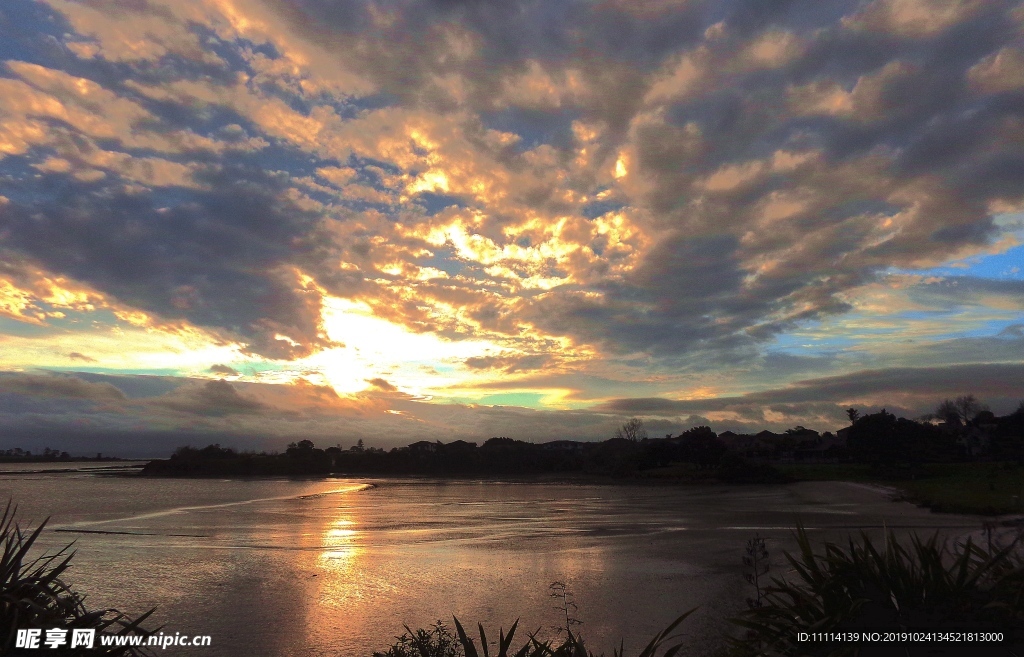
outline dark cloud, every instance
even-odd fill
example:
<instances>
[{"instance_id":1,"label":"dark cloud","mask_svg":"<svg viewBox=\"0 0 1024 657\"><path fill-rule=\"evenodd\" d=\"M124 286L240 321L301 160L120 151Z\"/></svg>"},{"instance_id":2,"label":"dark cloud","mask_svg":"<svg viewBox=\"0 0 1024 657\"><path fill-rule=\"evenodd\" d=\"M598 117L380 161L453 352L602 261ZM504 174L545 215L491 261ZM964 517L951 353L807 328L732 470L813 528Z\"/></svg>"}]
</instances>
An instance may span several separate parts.
<instances>
[{"instance_id":1,"label":"dark cloud","mask_svg":"<svg viewBox=\"0 0 1024 657\"><path fill-rule=\"evenodd\" d=\"M794 392L785 399L785 390L766 394L765 399L777 395L788 401L816 400L841 401L859 396L883 393L912 393L922 395L944 395L974 393L980 396L1024 397L1024 363L1008 363L1004 364L969 364L944 367L912 368L899 368L865 371L845 375L800 381L791 388Z\"/></svg>"},{"instance_id":2,"label":"dark cloud","mask_svg":"<svg viewBox=\"0 0 1024 657\"><path fill-rule=\"evenodd\" d=\"M679 3L674 10L657 16L644 16L621 3L593 3L578 1L551 3L522 0L500 3L431 1L398 3L381 10L360 2L343 0L327 4L313 1L293 2L273 1L279 12L304 36L323 44L351 64L358 65L390 90L403 95L422 85L431 74L456 71L483 88L503 72L520 67L529 57L559 63L588 59L624 61L643 69L655 65L664 54L698 38L704 29L702 3ZM466 60L451 55L452 43L445 38L454 31L469 34L482 46ZM345 57L350 53L359 53L358 59ZM378 18L384 10L386 19Z\"/></svg>"},{"instance_id":3,"label":"dark cloud","mask_svg":"<svg viewBox=\"0 0 1024 657\"><path fill-rule=\"evenodd\" d=\"M844 375L803 380L785 387L733 397L681 400L657 398L615 400L601 405L599 409L623 413L677 414L744 409L750 409L761 415L764 409L777 407L791 413L806 414L814 404L820 410L838 410L841 406L865 400L869 403L890 400L890 409L908 401L927 411L943 398L969 394L1004 402L1024 398L1024 363L971 364L914 368L908 367L860 371Z\"/></svg>"},{"instance_id":4,"label":"dark cloud","mask_svg":"<svg viewBox=\"0 0 1024 657\"><path fill-rule=\"evenodd\" d=\"M648 180L646 202L660 228L670 232L646 253L636 273L608 292L603 302L548 299L542 316L554 309L545 325L589 338L604 337L621 348L676 351L708 348L720 337L767 339L801 321L850 310L841 295L872 279L887 267L947 257L966 246L986 244L999 235L988 208L995 199L1019 199L1024 191L1015 147L998 140L1008 121L1019 126L1020 111L970 86L967 79L971 66L1011 38L1003 5L997 3L957 31L958 41L941 35L923 42L888 41L881 56L869 46L875 36L834 26L814 33L793 19L791 8L780 2L760 10L758 20L747 24L743 10L726 19L725 33L738 23L760 28L696 61L694 77L705 80L699 90L659 104L666 116L633 123L639 177ZM809 46L778 69L745 73L734 63L751 41L792 25ZM851 112L808 111L807 101L794 105L786 101L797 87L834 82L835 99L848 95ZM772 171L772 152L817 149L815 165ZM850 210L866 201L895 203L888 212L857 215ZM714 189L703 184L713 173L725 174L732 165L737 182ZM748 182L738 180L745 165L751 174ZM879 231L887 220L898 230ZM969 34L970 48L957 46ZM759 263L771 265L759 273Z\"/></svg>"},{"instance_id":5,"label":"dark cloud","mask_svg":"<svg viewBox=\"0 0 1024 657\"><path fill-rule=\"evenodd\" d=\"M761 370L773 378L787 378L793 374L814 372L821 373L833 369L837 363L835 353L821 356L806 356L780 352L767 352L761 361Z\"/></svg>"},{"instance_id":6,"label":"dark cloud","mask_svg":"<svg viewBox=\"0 0 1024 657\"><path fill-rule=\"evenodd\" d=\"M947 307L952 304L963 305L971 305L985 302L986 297L1001 298L1001 304L1014 303L1024 311L1024 280L1008 279L992 279L973 276L949 276L937 280L925 282L910 289L909 295L914 301L930 304L940 307Z\"/></svg>"},{"instance_id":7,"label":"dark cloud","mask_svg":"<svg viewBox=\"0 0 1024 657\"><path fill-rule=\"evenodd\" d=\"M200 447L215 443L238 449L259 450L275 450L281 446L265 440L263 436L241 436L233 432L212 432L182 429L148 430L118 428L114 429L77 426L60 428L54 427L31 427L20 426L6 428L1 445L6 449L18 447L38 453L47 448L66 451L73 456L95 456L99 453L105 456L142 459L167 458L179 447L190 445Z\"/></svg>"},{"instance_id":8,"label":"dark cloud","mask_svg":"<svg viewBox=\"0 0 1024 657\"><path fill-rule=\"evenodd\" d=\"M221 364L215 364L209 368L211 372L231 376L236 376L240 373L233 368L229 366Z\"/></svg>"},{"instance_id":9,"label":"dark cloud","mask_svg":"<svg viewBox=\"0 0 1024 657\"><path fill-rule=\"evenodd\" d=\"M72 360L80 360L85 362L89 362L94 363L99 361L93 358L78 352L70 352L67 357Z\"/></svg>"},{"instance_id":10,"label":"dark cloud","mask_svg":"<svg viewBox=\"0 0 1024 657\"><path fill-rule=\"evenodd\" d=\"M87 400L98 402L120 402L127 399L123 392L109 383L92 383L72 375L55 373L47 374L5 373L0 375L0 392L39 397L47 397L68 399Z\"/></svg>"},{"instance_id":11,"label":"dark cloud","mask_svg":"<svg viewBox=\"0 0 1024 657\"><path fill-rule=\"evenodd\" d=\"M163 407L184 413L206 416L221 416L237 414L247 415L261 413L267 410L266 406L258 401L242 395L229 383L223 380L189 383L164 396L153 399L148 402L154 406Z\"/></svg>"},{"instance_id":12,"label":"dark cloud","mask_svg":"<svg viewBox=\"0 0 1024 657\"><path fill-rule=\"evenodd\" d=\"M84 381L109 385L115 387L131 400L141 399L167 394L180 387L189 380L174 376L128 375L104 374L88 372L74 372L70 374Z\"/></svg>"},{"instance_id":13,"label":"dark cloud","mask_svg":"<svg viewBox=\"0 0 1024 657\"><path fill-rule=\"evenodd\" d=\"M394 447L441 436L480 442L497 434L535 441L561 439L591 440L609 438L626 417L613 413L582 411L549 411L510 407L428 403L403 395L387 395L388 405L380 405L381 395L370 395L325 413L308 414L279 408L325 403L336 404L340 401L334 390L302 382L294 386L251 384L236 387L224 381L179 380L175 390L160 392L161 377L102 376L103 384L78 380L78 387L47 386L45 397L0 389L0 448L52 446L75 453L116 450L122 456L165 457L182 444L204 445L214 442L246 449L281 449L298 435L333 445L340 434L353 442L360 438L372 446ZM149 392L113 409L81 398L83 386L115 388L110 380L125 388L149 386ZM260 397L281 400L279 407L257 401ZM0 374L0 382L22 377L18 374ZM26 386L38 391L38 384Z\"/></svg>"},{"instance_id":14,"label":"dark cloud","mask_svg":"<svg viewBox=\"0 0 1024 657\"><path fill-rule=\"evenodd\" d=\"M117 450L120 455L166 456L178 445L219 442L249 449L279 449L299 435L334 444L338 434L386 448L423 440L435 440L440 435L479 442L496 434L537 441L561 439L602 440L613 436L616 427L632 416L642 417L652 435L675 434L693 426L707 425L718 431L756 432L766 428L776 431L798 425L833 431L846 424L845 410L851 403L867 413L883 408L911 418L932 411L941 399L971 392L1002 414L1013 410L1024 394L1024 364L875 369L842 376L804 380L790 386L736 397L681 400L659 399L619 399L591 409L553 411L501 406L429 403L408 396L390 395L386 406L380 406L381 395L369 395L348 410L338 407L328 414L284 411L279 409L341 401L332 391L308 384L287 387L250 383L238 389L225 381L185 380L169 392L159 393L160 377L105 377L102 383L65 375L28 375L16 373L0 374L0 423L5 447L55 446L76 453ZM111 381L126 389L143 384L151 387L148 395L127 401ZM274 406L257 400L269 398L281 401Z\"/></svg>"},{"instance_id":15,"label":"dark cloud","mask_svg":"<svg viewBox=\"0 0 1024 657\"><path fill-rule=\"evenodd\" d=\"M284 195L287 179L250 168L204 170L196 175L210 191L190 191L185 202L166 206L160 192L128 192L65 181L60 191L23 205L0 205L3 244L29 255L46 269L82 281L128 305L157 314L162 319L186 319L198 325L240 336L251 351L273 357L297 357L327 343L319 331L321 300L318 291L304 287L294 268L304 267L314 271L328 246L320 231L320 218L289 201Z\"/></svg>"},{"instance_id":16,"label":"dark cloud","mask_svg":"<svg viewBox=\"0 0 1024 657\"><path fill-rule=\"evenodd\" d=\"M382 378L375 378L367 380L367 382L377 389L386 392L395 392L399 389Z\"/></svg>"},{"instance_id":17,"label":"dark cloud","mask_svg":"<svg viewBox=\"0 0 1024 657\"><path fill-rule=\"evenodd\" d=\"M674 231L650 249L643 262L623 281L605 285L603 298L599 300L577 299L552 296L537 305L536 323L550 330L580 335L589 341L602 342L614 349L625 351L649 350L664 356L700 350L737 350L751 341L738 333L771 309L774 299L744 294L742 288L744 274L740 267L737 240L731 236L692 236Z\"/></svg>"},{"instance_id":18,"label":"dark cloud","mask_svg":"<svg viewBox=\"0 0 1024 657\"><path fill-rule=\"evenodd\" d=\"M550 354L535 354L526 356L495 356L473 357L469 358L464 361L467 366L473 369L495 369L507 372L533 371L541 369L546 365L552 362L553 358Z\"/></svg>"}]
</instances>

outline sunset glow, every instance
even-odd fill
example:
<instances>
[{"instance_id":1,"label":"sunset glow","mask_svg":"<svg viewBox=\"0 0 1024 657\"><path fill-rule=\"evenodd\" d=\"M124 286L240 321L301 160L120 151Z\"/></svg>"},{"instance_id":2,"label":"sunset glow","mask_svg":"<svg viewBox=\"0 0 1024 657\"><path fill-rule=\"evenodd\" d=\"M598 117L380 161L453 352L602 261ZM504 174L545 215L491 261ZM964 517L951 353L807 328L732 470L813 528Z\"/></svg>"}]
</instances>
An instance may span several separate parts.
<instances>
[{"instance_id":1,"label":"sunset glow","mask_svg":"<svg viewBox=\"0 0 1024 657\"><path fill-rule=\"evenodd\" d=\"M151 433L278 449L296 436L390 447L421 439L608 439L623 419L639 415L660 435L707 423L717 430L841 426L850 404L920 416L943 397L974 392L1002 413L1024 398L1024 45L1024 12L1015 3L882 0L818 3L813 12L743 3L339 3L262 0L149 0L139 3L9 0L0 31L0 424L8 433L85 452L74 432ZM138 443L139 455L165 451L165 443ZM211 397L206 384L224 379L230 385Z\"/></svg>"}]
</instances>

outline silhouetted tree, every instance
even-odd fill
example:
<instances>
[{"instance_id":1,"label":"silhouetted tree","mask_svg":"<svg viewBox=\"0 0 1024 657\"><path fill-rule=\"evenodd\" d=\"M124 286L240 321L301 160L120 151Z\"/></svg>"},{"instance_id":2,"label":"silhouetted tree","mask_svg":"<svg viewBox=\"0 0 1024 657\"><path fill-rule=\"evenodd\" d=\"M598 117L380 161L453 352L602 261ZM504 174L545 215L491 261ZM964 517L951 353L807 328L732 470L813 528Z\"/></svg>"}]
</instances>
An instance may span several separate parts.
<instances>
[{"instance_id":1,"label":"silhouetted tree","mask_svg":"<svg viewBox=\"0 0 1024 657\"><path fill-rule=\"evenodd\" d=\"M962 424L954 401L950 399L947 399L941 402L934 413L935 417L949 424Z\"/></svg>"},{"instance_id":2,"label":"silhouetted tree","mask_svg":"<svg viewBox=\"0 0 1024 657\"><path fill-rule=\"evenodd\" d=\"M1024 465L1024 402L1022 402L1014 412L1006 416L992 419L996 426L995 430L991 435L990 450L993 457L1001 459L1015 460Z\"/></svg>"},{"instance_id":3,"label":"silhouetted tree","mask_svg":"<svg viewBox=\"0 0 1024 657\"><path fill-rule=\"evenodd\" d=\"M851 425L855 423L860 416L860 412L856 409L852 407L846 410L846 414L848 415Z\"/></svg>"},{"instance_id":4,"label":"silhouetted tree","mask_svg":"<svg viewBox=\"0 0 1024 657\"><path fill-rule=\"evenodd\" d=\"M979 426L994 423L996 416L991 410L985 409L976 414L973 420L974 423Z\"/></svg>"},{"instance_id":5,"label":"silhouetted tree","mask_svg":"<svg viewBox=\"0 0 1024 657\"><path fill-rule=\"evenodd\" d=\"M633 443L648 437L642 420L634 417L629 420L620 427L616 432L616 438L629 440Z\"/></svg>"},{"instance_id":6,"label":"silhouetted tree","mask_svg":"<svg viewBox=\"0 0 1024 657\"><path fill-rule=\"evenodd\" d=\"M311 440L306 439L290 444L286 450L286 454L293 459L304 460L310 460L324 454L324 450L316 449L314 444Z\"/></svg>"},{"instance_id":7,"label":"silhouetted tree","mask_svg":"<svg viewBox=\"0 0 1024 657\"><path fill-rule=\"evenodd\" d=\"M680 436L684 460L696 464L700 469L718 467L723 456L729 450L726 446L708 426L700 426L689 429Z\"/></svg>"},{"instance_id":8,"label":"silhouetted tree","mask_svg":"<svg viewBox=\"0 0 1024 657\"><path fill-rule=\"evenodd\" d=\"M937 417L949 423L966 425L975 419L979 413L989 410L987 406L976 399L973 393L958 397L954 400L947 399L940 403L935 413Z\"/></svg>"},{"instance_id":9,"label":"silhouetted tree","mask_svg":"<svg viewBox=\"0 0 1024 657\"><path fill-rule=\"evenodd\" d=\"M905 418L899 418L883 409L878 413L862 416L851 426L846 442L854 457L859 461L880 464L897 462L910 463L934 460L948 460L956 454L955 439L932 425L919 423Z\"/></svg>"}]
</instances>

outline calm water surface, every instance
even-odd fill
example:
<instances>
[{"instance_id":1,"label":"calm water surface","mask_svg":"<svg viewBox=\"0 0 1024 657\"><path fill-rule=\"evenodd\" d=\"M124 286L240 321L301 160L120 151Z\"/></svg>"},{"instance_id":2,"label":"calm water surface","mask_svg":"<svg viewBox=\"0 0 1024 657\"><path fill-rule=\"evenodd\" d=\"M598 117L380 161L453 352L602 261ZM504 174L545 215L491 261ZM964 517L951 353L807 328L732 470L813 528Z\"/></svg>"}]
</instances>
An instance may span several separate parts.
<instances>
[{"instance_id":1,"label":"calm water surface","mask_svg":"<svg viewBox=\"0 0 1024 657\"><path fill-rule=\"evenodd\" d=\"M741 563L745 541L757 533L768 538L775 574L783 574L782 549L792 549L791 527L800 519L816 537L838 539L861 526L876 534L885 526L901 531L965 531L979 526L976 518L932 514L855 484L813 483L786 486L693 488L379 479L284 480L148 479L104 476L89 472L11 472L19 468L0 464L0 498L14 498L24 522L52 517L41 543L52 548L75 540L77 552L68 581L88 595L90 607L112 606L135 613L157 606L154 618L169 633L213 635L212 648L178 649L175 654L284 657L333 655L363 657L386 647L406 623L415 628L452 616L496 630L521 617L521 628L546 633L559 621L547 588L553 580L565 581L575 593L584 632L592 647L609 653L622 637L634 651L684 610L701 607L684 625L690 654L702 654L721 625L719 619L742 608L748 593Z\"/></svg>"}]
</instances>

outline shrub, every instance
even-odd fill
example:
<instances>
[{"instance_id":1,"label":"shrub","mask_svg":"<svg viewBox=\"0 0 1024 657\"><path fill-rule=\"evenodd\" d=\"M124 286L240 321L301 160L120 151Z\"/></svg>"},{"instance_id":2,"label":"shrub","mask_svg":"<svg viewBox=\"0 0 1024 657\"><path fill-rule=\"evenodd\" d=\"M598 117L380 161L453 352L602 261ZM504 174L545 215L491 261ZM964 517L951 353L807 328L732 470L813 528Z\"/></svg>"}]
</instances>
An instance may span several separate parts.
<instances>
[{"instance_id":1,"label":"shrub","mask_svg":"<svg viewBox=\"0 0 1024 657\"><path fill-rule=\"evenodd\" d=\"M474 639L468 636L459 620L454 618L458 638L439 620L430 630L421 629L413 631L406 627L406 632L385 652L375 652L373 657L492 657L484 628L478 624L480 643L479 652ZM495 657L596 657L586 647L581 636L568 630L566 638L556 647L551 641L541 642L534 634L529 636L527 642L514 652L511 647L518 625L516 620L507 635L500 630ZM672 638L671 633L694 610L690 610L678 618L650 641L648 645L639 653L637 657L656 657L664 647L661 657L673 657L682 648L681 644L665 645ZM626 657L621 647L613 652L615 657Z\"/></svg>"},{"instance_id":2,"label":"shrub","mask_svg":"<svg viewBox=\"0 0 1024 657\"><path fill-rule=\"evenodd\" d=\"M25 533L15 521L16 509L9 501L0 519L0 544L3 550L0 560L0 646L2 654L13 654L17 630L33 628L45 629L58 628L67 630L78 629L96 629L94 648L57 651L45 650L41 652L65 655L135 656L149 654L141 648L101 646L100 635L137 635L148 636L151 632L142 628L141 624L153 610L133 620L114 609L88 611L84 604L84 596L70 588L62 579L74 555L70 545L52 554L44 554L30 560L29 553L45 525L45 521L30 533Z\"/></svg>"},{"instance_id":3,"label":"shrub","mask_svg":"<svg viewBox=\"0 0 1024 657\"><path fill-rule=\"evenodd\" d=\"M454 634L446 627L442 621L438 620L430 629L419 629L415 631L406 626L404 634L396 638L396 642L385 652L374 652L373 657L463 657L462 649Z\"/></svg>"},{"instance_id":4,"label":"shrub","mask_svg":"<svg viewBox=\"0 0 1024 657\"><path fill-rule=\"evenodd\" d=\"M986 550L970 542L951 549L935 535L925 541L912 536L909 547L902 546L890 531L881 550L863 533L859 540L849 539L848 547L826 542L823 554L814 554L804 528L798 527L799 556L785 555L797 577L794 582L773 578L760 607L750 609L732 621L747 631L747 636L732 643L736 655L817 655L852 654L858 650L857 644L811 644L798 642L798 632L929 631L984 631L1005 632L1024 625L1024 560L1019 539L1006 546ZM901 654L950 654L929 652L935 644L899 644ZM963 644L954 650L977 650L979 644ZM985 649L1003 649L990 643Z\"/></svg>"}]
</instances>

